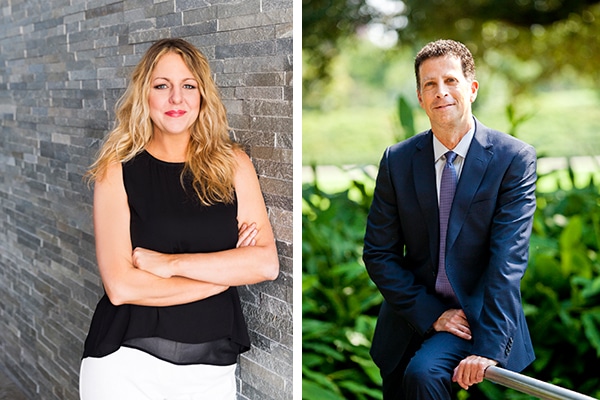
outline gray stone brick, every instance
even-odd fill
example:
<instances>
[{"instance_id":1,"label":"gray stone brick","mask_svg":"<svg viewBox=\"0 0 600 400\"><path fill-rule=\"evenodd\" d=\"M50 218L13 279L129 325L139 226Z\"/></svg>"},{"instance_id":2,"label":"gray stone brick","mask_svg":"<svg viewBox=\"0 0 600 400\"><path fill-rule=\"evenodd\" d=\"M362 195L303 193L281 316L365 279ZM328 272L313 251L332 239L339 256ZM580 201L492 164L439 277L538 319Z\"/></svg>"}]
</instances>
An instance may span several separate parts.
<instances>
[{"instance_id":1,"label":"gray stone brick","mask_svg":"<svg viewBox=\"0 0 600 400\"><path fill-rule=\"evenodd\" d=\"M291 10L293 6L293 0L263 0L263 11L282 10Z\"/></svg>"},{"instance_id":2,"label":"gray stone brick","mask_svg":"<svg viewBox=\"0 0 600 400\"><path fill-rule=\"evenodd\" d=\"M261 0L239 0L233 1L225 2L217 7L217 18L220 19L228 18L234 16L241 16L256 15L260 11L261 5Z\"/></svg>"},{"instance_id":3,"label":"gray stone brick","mask_svg":"<svg viewBox=\"0 0 600 400\"><path fill-rule=\"evenodd\" d=\"M188 24L184 24L180 26L176 26L172 27L171 31L173 37L186 37L202 35L206 36L207 35L217 32L217 21L213 20L209 20L198 23Z\"/></svg>"},{"instance_id":4,"label":"gray stone brick","mask_svg":"<svg viewBox=\"0 0 600 400\"><path fill-rule=\"evenodd\" d=\"M276 41L276 54L289 55L293 54L293 41L291 37L284 37L286 38L281 38Z\"/></svg>"},{"instance_id":5,"label":"gray stone brick","mask_svg":"<svg viewBox=\"0 0 600 400\"><path fill-rule=\"evenodd\" d=\"M263 73L254 73L246 75L246 86L281 86L285 87L288 84L285 79L285 73L281 72L267 72Z\"/></svg>"},{"instance_id":6,"label":"gray stone brick","mask_svg":"<svg viewBox=\"0 0 600 400\"><path fill-rule=\"evenodd\" d=\"M29 398L45 400L77 400L78 370L82 347L96 302L103 292L96 264L92 217L92 191L83 178L103 138L114 123L114 106L125 87L134 66L153 41L167 37L183 37L199 47L208 59L226 107L233 137L245 147L256 168L275 236L280 262L280 275L275 281L246 286L239 290L254 348L242 356L238 373L239 399L292 399L292 287L293 283L292 176L292 1L288 0L55 0L44 1L14 0L0 8L0 208L0 369L8 371Z\"/></svg>"},{"instance_id":7,"label":"gray stone brick","mask_svg":"<svg viewBox=\"0 0 600 400\"><path fill-rule=\"evenodd\" d=\"M280 132L289 132L292 128L292 118L286 117L254 116L252 119L251 129L259 131Z\"/></svg>"},{"instance_id":8,"label":"gray stone brick","mask_svg":"<svg viewBox=\"0 0 600 400\"><path fill-rule=\"evenodd\" d=\"M266 73L274 71L287 71L290 66L286 57L280 56L265 56L263 57L237 58L227 59L223 61L223 72L228 73L236 73L240 72L255 73Z\"/></svg>"},{"instance_id":9,"label":"gray stone brick","mask_svg":"<svg viewBox=\"0 0 600 400\"><path fill-rule=\"evenodd\" d=\"M179 10L183 11L184 19L184 25L202 23L208 21L218 21L217 16L217 7L209 7L205 6L193 7L184 6ZM186 4L186 2L197 2L194 0L186 0L181 4Z\"/></svg>"},{"instance_id":10,"label":"gray stone brick","mask_svg":"<svg viewBox=\"0 0 600 400\"><path fill-rule=\"evenodd\" d=\"M85 19L91 19L122 12L124 8L123 6L123 2L117 2L87 10L85 12Z\"/></svg>"},{"instance_id":11,"label":"gray stone brick","mask_svg":"<svg viewBox=\"0 0 600 400\"><path fill-rule=\"evenodd\" d=\"M129 44L144 43L156 41L164 38L169 37L169 31L166 27L162 29L154 29L146 31L132 32L129 37Z\"/></svg>"},{"instance_id":12,"label":"gray stone brick","mask_svg":"<svg viewBox=\"0 0 600 400\"><path fill-rule=\"evenodd\" d=\"M215 50L215 54L217 58L225 59L228 58L251 57L264 56L275 54L276 47L276 43L273 39L272 41L267 41L247 43L223 46L224 45L216 46Z\"/></svg>"},{"instance_id":13,"label":"gray stone brick","mask_svg":"<svg viewBox=\"0 0 600 400\"><path fill-rule=\"evenodd\" d=\"M286 195L291 197L292 193L292 187L288 181L265 177L259 181L262 189L263 193L267 193L276 194ZM272 225L276 225L277 222L271 221ZM285 222L291 222L290 220Z\"/></svg>"},{"instance_id":14,"label":"gray stone brick","mask_svg":"<svg viewBox=\"0 0 600 400\"><path fill-rule=\"evenodd\" d=\"M63 20L64 24L68 25L77 22L84 20L86 17L86 12L84 11L80 11L78 12L74 12L70 14L65 15L64 19Z\"/></svg>"},{"instance_id":15,"label":"gray stone brick","mask_svg":"<svg viewBox=\"0 0 600 400\"><path fill-rule=\"evenodd\" d=\"M286 399L284 392L285 384L285 380L281 377L274 374L260 365L246 358L242 358L240 362L240 367L242 380L245 384L242 393L244 393L244 389L246 385L251 386L253 390L254 394L251 394L249 398L260 399ZM246 390L250 391L250 387Z\"/></svg>"},{"instance_id":16,"label":"gray stone brick","mask_svg":"<svg viewBox=\"0 0 600 400\"><path fill-rule=\"evenodd\" d=\"M183 22L183 14L179 12L180 13L173 13L165 15L158 16L156 19L156 28L174 27L181 26Z\"/></svg>"},{"instance_id":17,"label":"gray stone brick","mask_svg":"<svg viewBox=\"0 0 600 400\"><path fill-rule=\"evenodd\" d=\"M230 32L228 36L230 45L231 44L250 43L263 41L273 39L277 36L275 36L276 28L273 26L262 26L258 27L255 27L244 29L235 30Z\"/></svg>"},{"instance_id":18,"label":"gray stone brick","mask_svg":"<svg viewBox=\"0 0 600 400\"><path fill-rule=\"evenodd\" d=\"M192 10L200 8L208 8L211 2L207 0L180 0L176 2L176 9L177 11L181 11ZM216 18L216 13L215 15L210 18ZM213 8L215 7L210 7Z\"/></svg>"},{"instance_id":19,"label":"gray stone brick","mask_svg":"<svg viewBox=\"0 0 600 400\"><path fill-rule=\"evenodd\" d=\"M250 125L250 121L251 117L247 115L228 114L228 120L229 124L236 132L240 132L244 130L249 129ZM240 137L236 135L235 139L244 142Z\"/></svg>"},{"instance_id":20,"label":"gray stone brick","mask_svg":"<svg viewBox=\"0 0 600 400\"><path fill-rule=\"evenodd\" d=\"M291 211L293 208L293 204L290 198L283 196L268 194L268 193L264 195L265 199L265 201L271 204L273 204L273 207L277 207L283 210Z\"/></svg>"},{"instance_id":21,"label":"gray stone brick","mask_svg":"<svg viewBox=\"0 0 600 400\"><path fill-rule=\"evenodd\" d=\"M293 147L293 134L290 132L280 132L276 134L276 141L275 145L279 148L283 148L292 149Z\"/></svg>"},{"instance_id":22,"label":"gray stone brick","mask_svg":"<svg viewBox=\"0 0 600 400\"><path fill-rule=\"evenodd\" d=\"M125 1L124 2L124 10L129 10L137 8L144 8L151 7L155 1L151 0L127 0Z\"/></svg>"},{"instance_id":23,"label":"gray stone brick","mask_svg":"<svg viewBox=\"0 0 600 400\"><path fill-rule=\"evenodd\" d=\"M251 100L250 103L250 114L253 115L271 116L292 117L292 113L293 111L291 102L287 101L283 101L261 100Z\"/></svg>"},{"instance_id":24,"label":"gray stone brick","mask_svg":"<svg viewBox=\"0 0 600 400\"><path fill-rule=\"evenodd\" d=\"M235 91L235 97L242 99L254 99L277 100L282 100L283 96L283 87L276 87L272 86L268 87L243 87L237 87Z\"/></svg>"},{"instance_id":25,"label":"gray stone brick","mask_svg":"<svg viewBox=\"0 0 600 400\"><path fill-rule=\"evenodd\" d=\"M273 21L277 21L277 24L286 23L292 23L292 9L286 9L282 10L277 10L245 16L235 16L227 18L219 18L219 31L227 31L253 27L262 26L268 26L273 25Z\"/></svg>"}]
</instances>

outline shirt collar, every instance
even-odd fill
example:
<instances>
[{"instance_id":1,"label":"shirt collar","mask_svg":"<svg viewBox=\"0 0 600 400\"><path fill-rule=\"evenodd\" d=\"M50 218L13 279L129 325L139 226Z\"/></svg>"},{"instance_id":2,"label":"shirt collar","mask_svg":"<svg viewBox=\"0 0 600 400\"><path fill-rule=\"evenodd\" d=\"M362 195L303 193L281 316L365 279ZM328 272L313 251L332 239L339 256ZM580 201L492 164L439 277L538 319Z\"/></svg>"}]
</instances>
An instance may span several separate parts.
<instances>
[{"instance_id":1,"label":"shirt collar","mask_svg":"<svg viewBox=\"0 0 600 400\"><path fill-rule=\"evenodd\" d=\"M456 147L452 150L459 156L465 159L475 131L475 124L463 137ZM451 150L447 148L433 135L434 158L436 163L446 152Z\"/></svg>"}]
</instances>

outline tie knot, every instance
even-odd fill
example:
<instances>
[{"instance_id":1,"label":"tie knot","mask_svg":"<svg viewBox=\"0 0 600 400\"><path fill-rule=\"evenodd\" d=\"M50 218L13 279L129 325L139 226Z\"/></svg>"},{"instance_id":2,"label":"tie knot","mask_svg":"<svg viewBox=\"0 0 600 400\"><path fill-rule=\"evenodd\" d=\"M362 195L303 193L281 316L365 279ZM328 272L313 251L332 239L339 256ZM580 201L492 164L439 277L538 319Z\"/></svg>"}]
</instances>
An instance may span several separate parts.
<instances>
[{"instance_id":1,"label":"tie knot","mask_svg":"<svg viewBox=\"0 0 600 400\"><path fill-rule=\"evenodd\" d=\"M445 153L446 161L451 164L453 163L457 155L457 154L452 151L449 151Z\"/></svg>"}]
</instances>

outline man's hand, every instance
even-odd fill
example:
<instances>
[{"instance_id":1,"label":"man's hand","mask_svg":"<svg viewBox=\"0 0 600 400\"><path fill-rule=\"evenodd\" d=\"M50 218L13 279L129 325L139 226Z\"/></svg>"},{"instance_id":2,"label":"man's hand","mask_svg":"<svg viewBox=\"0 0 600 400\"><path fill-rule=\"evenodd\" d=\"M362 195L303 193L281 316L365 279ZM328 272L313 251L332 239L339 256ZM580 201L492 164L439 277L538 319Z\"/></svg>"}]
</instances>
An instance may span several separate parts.
<instances>
[{"instance_id":1,"label":"man's hand","mask_svg":"<svg viewBox=\"0 0 600 400\"><path fill-rule=\"evenodd\" d=\"M489 367L497 365L496 361L475 355L471 355L461 361L457 367L455 368L452 380L460 385L463 389L468 390L471 385L483 382L485 370Z\"/></svg>"},{"instance_id":2,"label":"man's hand","mask_svg":"<svg viewBox=\"0 0 600 400\"><path fill-rule=\"evenodd\" d=\"M444 312L433 325L434 330L438 332L445 331L465 340L469 340L472 338L469 324L463 309L451 309Z\"/></svg>"}]
</instances>

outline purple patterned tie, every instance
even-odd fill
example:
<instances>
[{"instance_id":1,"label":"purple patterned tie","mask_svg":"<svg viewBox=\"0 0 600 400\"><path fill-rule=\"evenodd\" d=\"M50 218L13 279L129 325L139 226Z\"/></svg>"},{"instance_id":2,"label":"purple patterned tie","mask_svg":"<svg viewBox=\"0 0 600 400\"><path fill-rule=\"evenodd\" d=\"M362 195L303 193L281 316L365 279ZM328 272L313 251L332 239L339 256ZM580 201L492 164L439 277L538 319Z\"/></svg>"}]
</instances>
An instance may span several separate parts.
<instances>
[{"instance_id":1,"label":"purple patterned tie","mask_svg":"<svg viewBox=\"0 0 600 400\"><path fill-rule=\"evenodd\" d=\"M451 303L458 305L458 301L447 277L445 259L447 230L448 226L448 220L457 184L457 174L453 162L457 154L449 150L445 155L446 162L443 169L440 187L439 214L440 239L439 248L439 254L438 273L435 286L436 292Z\"/></svg>"}]
</instances>

